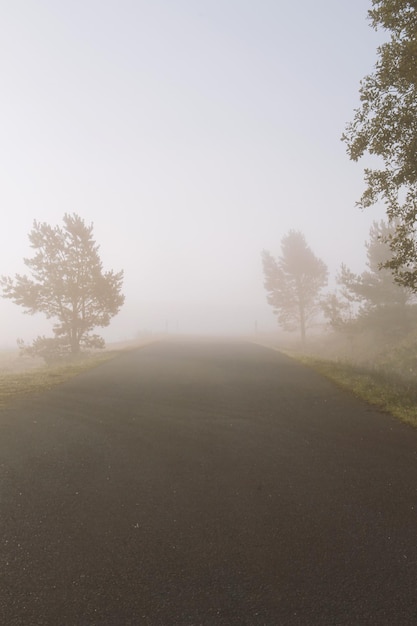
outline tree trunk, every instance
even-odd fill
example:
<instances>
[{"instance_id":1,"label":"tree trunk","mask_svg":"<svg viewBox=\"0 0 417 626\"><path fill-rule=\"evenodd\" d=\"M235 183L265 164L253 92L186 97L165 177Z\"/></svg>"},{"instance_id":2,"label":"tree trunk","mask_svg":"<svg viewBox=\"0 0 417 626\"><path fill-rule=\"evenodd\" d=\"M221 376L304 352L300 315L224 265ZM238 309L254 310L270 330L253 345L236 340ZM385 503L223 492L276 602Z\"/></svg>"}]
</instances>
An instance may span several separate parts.
<instances>
[{"instance_id":1,"label":"tree trunk","mask_svg":"<svg viewBox=\"0 0 417 626\"><path fill-rule=\"evenodd\" d=\"M77 328L76 326L73 326L70 331L70 336L71 354L73 355L77 355L80 351Z\"/></svg>"},{"instance_id":2,"label":"tree trunk","mask_svg":"<svg viewBox=\"0 0 417 626\"><path fill-rule=\"evenodd\" d=\"M297 278L298 305L299 311L300 330L302 349L305 350L306 340L306 328L305 311L305 307L303 299L303 292L301 282L299 278Z\"/></svg>"},{"instance_id":3,"label":"tree trunk","mask_svg":"<svg viewBox=\"0 0 417 626\"><path fill-rule=\"evenodd\" d=\"M300 326L301 342L303 350L305 349L306 343L306 336L305 319L305 315L304 308L301 304L300 307Z\"/></svg>"}]
</instances>

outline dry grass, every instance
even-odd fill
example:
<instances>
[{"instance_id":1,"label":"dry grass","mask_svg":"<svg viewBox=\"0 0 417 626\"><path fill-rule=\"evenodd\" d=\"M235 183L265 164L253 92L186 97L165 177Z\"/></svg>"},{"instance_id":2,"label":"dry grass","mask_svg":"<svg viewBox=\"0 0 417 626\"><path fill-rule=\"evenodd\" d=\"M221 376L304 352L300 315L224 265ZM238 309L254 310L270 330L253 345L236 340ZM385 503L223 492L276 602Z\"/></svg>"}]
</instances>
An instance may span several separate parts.
<instances>
[{"instance_id":1,"label":"dry grass","mask_svg":"<svg viewBox=\"0 0 417 626\"><path fill-rule=\"evenodd\" d=\"M303 356L290 355L309 366L333 381L339 386L352 392L358 397L373 405L378 407L404 422L417 428L417 392L414 386L400 379L377 370L368 369L349 364Z\"/></svg>"},{"instance_id":2,"label":"dry grass","mask_svg":"<svg viewBox=\"0 0 417 626\"><path fill-rule=\"evenodd\" d=\"M68 380L84 371L92 368L120 354L119 350L113 350L94 355L75 362L53 367L40 366L38 361L30 362L19 362L18 357L14 360L11 356L2 354L0 376L0 406L4 406L7 402L20 395L43 391ZM3 365L7 361L7 366Z\"/></svg>"},{"instance_id":3,"label":"dry grass","mask_svg":"<svg viewBox=\"0 0 417 626\"><path fill-rule=\"evenodd\" d=\"M74 377L86 370L91 369L123 353L124 351L142 347L160 340L159 336L152 336L116 344L110 344L108 349L69 363L55 366L45 366L42 359L19 356L19 352L15 350L6 350L0 351L0 408L15 397L46 390Z\"/></svg>"},{"instance_id":4,"label":"dry grass","mask_svg":"<svg viewBox=\"0 0 417 626\"><path fill-rule=\"evenodd\" d=\"M341 361L312 354L303 354L299 347L284 342L280 343L276 338L272 337L270 339L262 337L262 342L257 337L255 342L281 352L310 367L334 382L340 387L349 391L358 397L388 413L407 424L417 427L417 387L415 383L415 378L405 378L400 371L391 370L352 363L346 359Z\"/></svg>"}]
</instances>

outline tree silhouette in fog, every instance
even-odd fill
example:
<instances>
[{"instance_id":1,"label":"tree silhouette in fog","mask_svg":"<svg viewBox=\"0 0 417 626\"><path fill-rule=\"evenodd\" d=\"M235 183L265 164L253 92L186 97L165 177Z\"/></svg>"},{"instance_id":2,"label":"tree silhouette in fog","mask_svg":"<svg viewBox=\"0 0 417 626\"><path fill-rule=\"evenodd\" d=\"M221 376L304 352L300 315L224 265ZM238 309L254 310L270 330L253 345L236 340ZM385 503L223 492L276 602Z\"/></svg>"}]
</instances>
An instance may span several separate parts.
<instances>
[{"instance_id":1,"label":"tree silhouette in fog","mask_svg":"<svg viewBox=\"0 0 417 626\"><path fill-rule=\"evenodd\" d=\"M298 231L291 230L281 241L281 256L276 260L267 250L262 253L263 268L265 280L264 285L268 293L267 298L269 304L273 307L279 323L283 329L289 331L300 330L302 344L305 345L306 335L306 328L319 309L319 295L321 290L327 283L327 268L323 261L316 257L306 242L304 235Z\"/></svg>"},{"instance_id":2,"label":"tree silhouette in fog","mask_svg":"<svg viewBox=\"0 0 417 626\"><path fill-rule=\"evenodd\" d=\"M354 273L343 263L337 280L341 288L341 293L344 300L355 304L358 310L355 321L357 330L370 329L375 333L397 335L402 335L414 328L415 308L411 306L416 300L412 290L397 283L392 272L389 268L388 263L393 255L390 245L390 239L396 235L397 222L392 222L388 224L382 220L373 222L369 232L369 239L365 244L367 251L367 269L359 275Z\"/></svg>"},{"instance_id":3,"label":"tree silhouette in fog","mask_svg":"<svg viewBox=\"0 0 417 626\"><path fill-rule=\"evenodd\" d=\"M395 223L387 224L383 220L373 222L369 232L369 239L365 244L367 251L367 270L359 274L355 274L348 269L346 265L342 264L340 273L337 280L350 295L360 301L365 311L377 306L388 305L405 306L412 297L412 291L394 282L394 277L392 271L386 267L386 263L391 259L393 254L389 246L390 237L394 236L396 231Z\"/></svg>"},{"instance_id":4,"label":"tree silhouette in fog","mask_svg":"<svg viewBox=\"0 0 417 626\"><path fill-rule=\"evenodd\" d=\"M23 307L28 314L43 313L49 318L54 319L53 338L38 337L26 351L49 358L55 358L69 354L75 355L88 348L104 348L104 341L99 335L91 333L94 328L108 326L112 317L117 314L124 302L124 297L121 292L123 272L104 272L99 255L99 247L93 239L93 225L88 225L76 214L64 214L62 228L35 221L29 236L31 246L36 253L33 257L24 259L25 265L29 268L31 276L16 274L14 279L3 276L0 281L4 297Z\"/></svg>"}]
</instances>

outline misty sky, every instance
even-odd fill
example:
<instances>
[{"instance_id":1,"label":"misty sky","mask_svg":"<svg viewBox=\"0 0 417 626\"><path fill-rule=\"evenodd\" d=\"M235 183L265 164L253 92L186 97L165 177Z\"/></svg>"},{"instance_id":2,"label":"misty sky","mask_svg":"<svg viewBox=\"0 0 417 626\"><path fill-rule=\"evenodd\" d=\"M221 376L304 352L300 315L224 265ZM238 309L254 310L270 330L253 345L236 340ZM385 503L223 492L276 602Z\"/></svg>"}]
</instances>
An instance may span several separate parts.
<instances>
[{"instance_id":1,"label":"misty sky","mask_svg":"<svg viewBox=\"0 0 417 626\"><path fill-rule=\"evenodd\" d=\"M302 230L314 252L327 263L333 276L342 261L361 272L365 262L365 243L372 220L384 217L382 208L363 213L354 206L363 189L363 164L350 163L340 136L359 102L359 80L372 70L382 35L373 31L366 19L371 0L301 0L295 3L278 0L14 0L0 5L1 116L0 120L1 212L0 273L8 275L25 270L22 257L31 255L27 236L34 220L61 223L64 212L76 212L88 223L92 222L105 269L125 270L126 305L104 335L111 340L131 339L139 330L185 332L252 331L256 320L261 331L277 326L263 288L261 251L265 248L278 255L281 238L292 228ZM41 317L27 317L13 303L0 299L0 344L14 344L17 336L29 341L52 326Z\"/></svg>"}]
</instances>

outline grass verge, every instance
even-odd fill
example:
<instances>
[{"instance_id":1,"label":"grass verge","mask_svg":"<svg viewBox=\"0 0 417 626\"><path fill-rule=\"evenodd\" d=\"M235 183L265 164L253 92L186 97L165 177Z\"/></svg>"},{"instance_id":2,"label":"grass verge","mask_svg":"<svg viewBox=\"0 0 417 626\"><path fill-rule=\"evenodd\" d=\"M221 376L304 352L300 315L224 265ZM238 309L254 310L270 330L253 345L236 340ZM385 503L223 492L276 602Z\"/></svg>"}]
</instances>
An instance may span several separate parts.
<instances>
[{"instance_id":1,"label":"grass verge","mask_svg":"<svg viewBox=\"0 0 417 626\"><path fill-rule=\"evenodd\" d=\"M109 360L119 355L121 351L116 350L106 352L85 358L76 362L61 365L52 367L47 366L29 370L18 373L8 373L0 374L0 407L5 405L7 402L20 395L42 391L64 382L86 370L93 368L104 362Z\"/></svg>"},{"instance_id":2,"label":"grass verge","mask_svg":"<svg viewBox=\"0 0 417 626\"><path fill-rule=\"evenodd\" d=\"M350 364L324 360L313 357L289 354L293 358L297 359L333 381L339 386L352 392L358 397L379 408L388 412L395 417L408 424L417 427L417 390L415 385L386 372L361 368Z\"/></svg>"}]
</instances>

